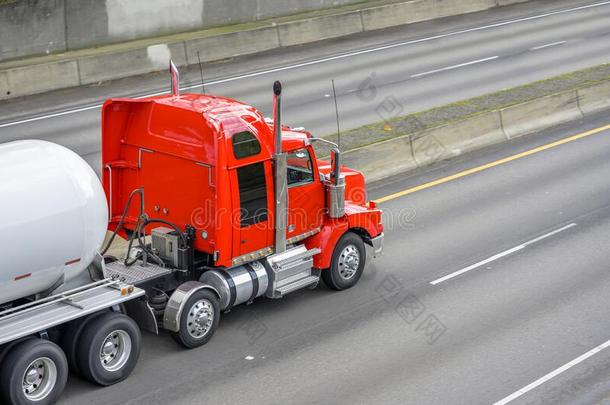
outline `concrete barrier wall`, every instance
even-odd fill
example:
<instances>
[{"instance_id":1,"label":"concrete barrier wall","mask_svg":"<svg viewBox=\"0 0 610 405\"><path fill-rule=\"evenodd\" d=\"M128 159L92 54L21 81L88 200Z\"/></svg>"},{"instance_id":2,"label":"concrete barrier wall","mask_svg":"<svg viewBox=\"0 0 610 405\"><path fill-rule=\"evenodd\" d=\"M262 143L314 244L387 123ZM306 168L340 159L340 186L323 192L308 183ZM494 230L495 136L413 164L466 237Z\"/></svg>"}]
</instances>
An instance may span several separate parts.
<instances>
[{"instance_id":1,"label":"concrete barrier wall","mask_svg":"<svg viewBox=\"0 0 610 405\"><path fill-rule=\"evenodd\" d=\"M397 138L367 146L362 148L349 151L343 154L343 158L342 163L351 168L356 168L364 173L369 183L400 172L413 170L417 168L418 164L414 158L412 148L410 136L403 136Z\"/></svg>"},{"instance_id":2,"label":"concrete barrier wall","mask_svg":"<svg viewBox=\"0 0 610 405\"><path fill-rule=\"evenodd\" d=\"M289 46L302 44L362 32L363 28L359 11L326 16L307 19L278 25L278 33L281 46Z\"/></svg>"},{"instance_id":3,"label":"concrete barrier wall","mask_svg":"<svg viewBox=\"0 0 610 405\"><path fill-rule=\"evenodd\" d=\"M529 134L559 123L568 122L582 117L582 113L578 104L578 96L576 91L568 92L549 96L503 109L501 113L504 130L509 139Z\"/></svg>"},{"instance_id":4,"label":"concrete barrier wall","mask_svg":"<svg viewBox=\"0 0 610 405\"><path fill-rule=\"evenodd\" d=\"M55 90L72 86L79 81L78 66L76 61L64 61L35 65L19 68L0 71L0 93L4 98L17 97L34 93Z\"/></svg>"},{"instance_id":5,"label":"concrete barrier wall","mask_svg":"<svg viewBox=\"0 0 610 405\"><path fill-rule=\"evenodd\" d=\"M93 56L82 58L78 60L80 79L81 84L90 84L122 77L126 77L143 74L153 71L163 70L168 68L168 60L172 59L177 64L182 65L186 64L186 57L183 43L175 43L171 44L160 44L154 45L134 51L126 51L117 53L99 54Z\"/></svg>"},{"instance_id":6,"label":"concrete barrier wall","mask_svg":"<svg viewBox=\"0 0 610 405\"><path fill-rule=\"evenodd\" d=\"M198 52L202 62L207 62L225 59L236 56L256 53L280 47L279 40L276 27L266 27L260 29L241 31L222 35L203 38L199 38L185 41L185 45L188 64L193 64L198 63Z\"/></svg>"},{"instance_id":7,"label":"concrete barrier wall","mask_svg":"<svg viewBox=\"0 0 610 405\"><path fill-rule=\"evenodd\" d=\"M469 119L458 123L429 130L415 136L412 143L413 147L413 154L419 166L429 164L435 161L442 160L462 154L484 146L500 142L505 141L506 137L502 129L501 118L499 112L493 112L481 114Z\"/></svg>"},{"instance_id":8,"label":"concrete barrier wall","mask_svg":"<svg viewBox=\"0 0 610 405\"><path fill-rule=\"evenodd\" d=\"M530 0L496 0L497 6L504 6L513 4L522 3L529 1Z\"/></svg>"},{"instance_id":9,"label":"concrete barrier wall","mask_svg":"<svg viewBox=\"0 0 610 405\"><path fill-rule=\"evenodd\" d=\"M362 171L370 182L394 175L406 171L412 170L494 144L507 141L513 138L536 132L602 111L610 111L610 80L599 84L540 98L503 109L473 116L464 120L417 133L404 135L378 143L358 148L344 153L344 161L347 166Z\"/></svg>"},{"instance_id":10,"label":"concrete barrier wall","mask_svg":"<svg viewBox=\"0 0 610 405\"><path fill-rule=\"evenodd\" d=\"M603 110L610 109L610 82L606 82L598 84L578 90L579 106L582 113L586 115L587 114L595 113Z\"/></svg>"},{"instance_id":11,"label":"concrete barrier wall","mask_svg":"<svg viewBox=\"0 0 610 405\"><path fill-rule=\"evenodd\" d=\"M362 19L365 30L375 30L400 25L424 21L458 14L462 14L484 10L497 6L496 0L476 0L458 1L436 0L418 0L371 8L362 11Z\"/></svg>"},{"instance_id":12,"label":"concrete barrier wall","mask_svg":"<svg viewBox=\"0 0 610 405\"><path fill-rule=\"evenodd\" d=\"M149 0L142 1L132 0L15 0L0 6L0 61L9 59L69 50L150 37L240 23L257 21L268 18L362 2L362 0Z\"/></svg>"}]
</instances>

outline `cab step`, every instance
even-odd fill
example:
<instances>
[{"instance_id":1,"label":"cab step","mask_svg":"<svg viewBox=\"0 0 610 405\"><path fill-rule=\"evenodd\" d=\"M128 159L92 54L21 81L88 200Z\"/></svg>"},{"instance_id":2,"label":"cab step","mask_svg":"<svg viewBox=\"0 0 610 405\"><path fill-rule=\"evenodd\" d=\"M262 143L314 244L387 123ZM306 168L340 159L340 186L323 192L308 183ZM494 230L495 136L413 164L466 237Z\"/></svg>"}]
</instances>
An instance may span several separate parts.
<instances>
[{"instance_id":1,"label":"cab step","mask_svg":"<svg viewBox=\"0 0 610 405\"><path fill-rule=\"evenodd\" d=\"M269 298L280 298L289 293L312 285L319 281L319 276L313 271L313 256L320 253L320 249L308 249L303 245L299 245L288 249L284 252L268 256L264 261L269 277L269 283L266 295Z\"/></svg>"},{"instance_id":2,"label":"cab step","mask_svg":"<svg viewBox=\"0 0 610 405\"><path fill-rule=\"evenodd\" d=\"M290 284L287 284L281 287L276 290L277 297L274 298L279 298L291 292L308 287L315 284L319 283L319 276L315 275L311 275L301 279L297 281Z\"/></svg>"}]
</instances>

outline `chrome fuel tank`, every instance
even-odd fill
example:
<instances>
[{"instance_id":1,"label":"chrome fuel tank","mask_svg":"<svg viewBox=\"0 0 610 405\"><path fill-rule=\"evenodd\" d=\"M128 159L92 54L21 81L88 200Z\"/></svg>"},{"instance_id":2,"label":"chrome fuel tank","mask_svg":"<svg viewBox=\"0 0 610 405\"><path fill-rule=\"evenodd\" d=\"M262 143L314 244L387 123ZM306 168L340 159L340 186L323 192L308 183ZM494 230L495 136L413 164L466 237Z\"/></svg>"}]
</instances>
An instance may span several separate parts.
<instances>
[{"instance_id":1,"label":"chrome fuel tank","mask_svg":"<svg viewBox=\"0 0 610 405\"><path fill-rule=\"evenodd\" d=\"M251 301L256 298L265 294L268 287L268 275L263 265L259 262L252 262L247 264L228 269L218 269L206 271L200 278L201 282L212 286L220 293L220 306L222 310L229 309L234 306Z\"/></svg>"}]
</instances>

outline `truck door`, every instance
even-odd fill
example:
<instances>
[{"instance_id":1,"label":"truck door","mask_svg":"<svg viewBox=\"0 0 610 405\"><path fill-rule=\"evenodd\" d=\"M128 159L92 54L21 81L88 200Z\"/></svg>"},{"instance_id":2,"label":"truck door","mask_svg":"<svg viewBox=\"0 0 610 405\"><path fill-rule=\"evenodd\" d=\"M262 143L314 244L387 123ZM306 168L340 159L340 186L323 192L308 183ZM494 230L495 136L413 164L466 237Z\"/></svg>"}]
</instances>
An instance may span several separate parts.
<instances>
[{"instance_id":1,"label":"truck door","mask_svg":"<svg viewBox=\"0 0 610 405\"><path fill-rule=\"evenodd\" d=\"M288 227L287 238L301 235L308 231L313 230L320 227L322 223L325 205L324 188L321 182L313 159L313 155L309 148L304 148L288 153L287 159L288 173L287 177L288 187Z\"/></svg>"},{"instance_id":2,"label":"truck door","mask_svg":"<svg viewBox=\"0 0 610 405\"><path fill-rule=\"evenodd\" d=\"M237 208L232 215L234 226L238 229L234 231L237 237L233 244L235 256L251 253L273 245L273 231L270 221L272 202L272 192L268 191L273 189L271 161L267 161L252 163L237 168L233 171L231 179L233 194L233 206Z\"/></svg>"}]
</instances>

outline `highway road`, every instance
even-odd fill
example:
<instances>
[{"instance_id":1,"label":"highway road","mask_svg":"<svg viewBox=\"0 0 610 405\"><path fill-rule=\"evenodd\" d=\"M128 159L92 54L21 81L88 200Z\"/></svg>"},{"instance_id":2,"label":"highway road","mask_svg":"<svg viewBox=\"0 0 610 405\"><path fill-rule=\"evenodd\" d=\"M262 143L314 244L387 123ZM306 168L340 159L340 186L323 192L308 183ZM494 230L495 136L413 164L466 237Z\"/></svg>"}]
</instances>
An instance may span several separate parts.
<instances>
[{"instance_id":1,"label":"highway road","mask_svg":"<svg viewBox=\"0 0 610 405\"><path fill-rule=\"evenodd\" d=\"M598 350L610 345L610 270L610 120L607 113L585 121L577 122L473 153L409 175L401 175L370 186L371 197L380 199L386 222L386 252L381 258L371 261L358 286L343 292L333 292L323 287L297 292L278 301L261 299L250 306L237 307L223 317L218 333L204 348L184 352L167 336L145 335L143 353L137 369L127 381L105 390L73 377L63 398L62 404L288 404L490 404L518 395L511 403L548 404L599 403L610 398L610 349ZM539 152L463 177L401 196L399 192L536 148ZM560 145L553 142L584 132L586 136ZM530 386L522 396L518 390Z\"/></svg>"},{"instance_id":2,"label":"highway road","mask_svg":"<svg viewBox=\"0 0 610 405\"><path fill-rule=\"evenodd\" d=\"M224 315L215 338L204 347L189 352L182 349L164 333L160 336L145 334L142 355L136 371L125 383L102 389L73 376L60 404L184 404L387 403L391 404L596 403L610 400L610 299L610 235L610 129L594 130L610 125L607 113L485 149L370 185L370 197L379 199L385 212L386 250L383 256L371 262L357 287L338 293L322 287L296 292L279 301L262 299ZM405 113L609 61L610 2L558 1L526 4L349 38L206 66L209 91L250 102L269 113L271 82L279 78L285 82L285 121L325 134L335 129L329 79L336 79L344 129L379 120L375 107L390 95L399 100ZM168 80L167 75L154 74L81 89L68 90L1 103L0 140L42 138L70 146L97 167L99 159L99 102L109 95L143 95L159 91ZM542 146L551 145L538 153L430 187L418 186ZM183 73L185 87L197 82L198 68ZM376 96L357 90L372 76ZM560 145L552 143L583 132L588 135Z\"/></svg>"},{"instance_id":3,"label":"highway road","mask_svg":"<svg viewBox=\"0 0 610 405\"><path fill-rule=\"evenodd\" d=\"M285 120L294 126L304 126L318 136L335 132L334 107L330 80L335 79L342 128L347 129L378 121L383 118L412 112L610 61L610 1L575 1L557 0L526 3L474 14L449 18L266 53L205 66L206 90L215 94L237 98L257 107L266 114L270 114L272 82L277 79L284 81ZM164 72L95 86L62 91L0 103L0 141L28 138L46 139L69 147L84 156L95 168L99 170L99 104L109 96L152 94L168 90L169 76ZM199 69L194 67L183 72L183 86L192 91L201 91ZM389 97L393 97L389 111L377 108Z\"/></svg>"}]
</instances>

